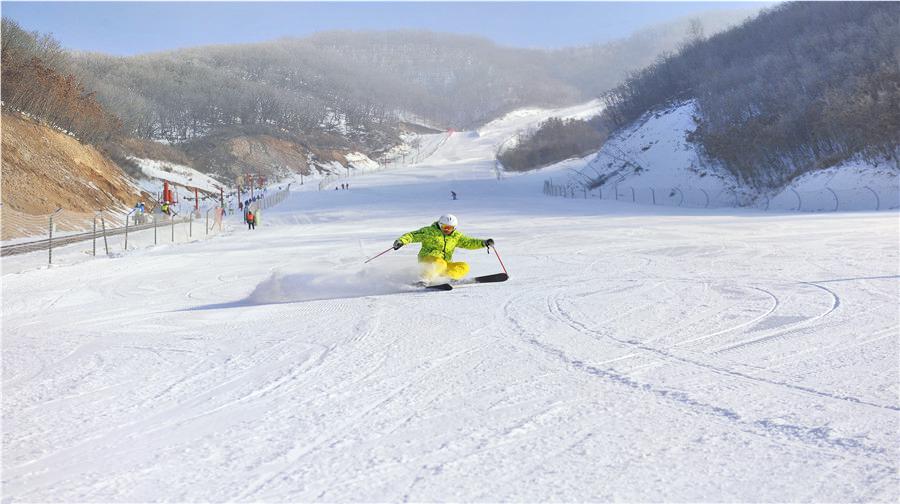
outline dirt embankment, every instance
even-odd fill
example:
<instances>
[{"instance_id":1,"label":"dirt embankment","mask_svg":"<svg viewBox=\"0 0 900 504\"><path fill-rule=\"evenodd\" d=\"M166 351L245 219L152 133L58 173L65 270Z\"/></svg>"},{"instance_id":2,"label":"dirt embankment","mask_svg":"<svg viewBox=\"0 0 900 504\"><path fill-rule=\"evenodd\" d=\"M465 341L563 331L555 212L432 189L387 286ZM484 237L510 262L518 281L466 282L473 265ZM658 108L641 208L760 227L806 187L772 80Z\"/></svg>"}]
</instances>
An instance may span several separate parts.
<instances>
[{"instance_id":1,"label":"dirt embankment","mask_svg":"<svg viewBox=\"0 0 900 504\"><path fill-rule=\"evenodd\" d=\"M127 179L120 168L105 155L93 147L81 143L77 139L18 114L3 111L0 125L2 141L2 178L3 240L30 234L22 230L14 231L6 224L29 216L46 215L60 208L69 212L88 215L100 210L115 210L133 206L141 197L140 193Z\"/></svg>"},{"instance_id":2,"label":"dirt embankment","mask_svg":"<svg viewBox=\"0 0 900 504\"><path fill-rule=\"evenodd\" d=\"M0 240L43 234L47 225L45 216L60 207L68 212L69 229L76 230L87 225L97 210L120 210L131 207L138 201L151 201L150 194L142 194L128 179L144 176L131 157L168 161L192 167L203 172L218 175L221 180L234 180L241 174L258 174L275 179L299 173L306 175L330 173L335 163L346 167L348 152L369 152L365 145L332 133L313 131L300 135L263 127L224 128L202 138L176 145L163 145L155 142L130 138L105 145L103 152L82 143L70 136L19 114L2 111L2 182L3 224ZM379 145L394 145L383 132L375 131L368 140Z\"/></svg>"}]
</instances>

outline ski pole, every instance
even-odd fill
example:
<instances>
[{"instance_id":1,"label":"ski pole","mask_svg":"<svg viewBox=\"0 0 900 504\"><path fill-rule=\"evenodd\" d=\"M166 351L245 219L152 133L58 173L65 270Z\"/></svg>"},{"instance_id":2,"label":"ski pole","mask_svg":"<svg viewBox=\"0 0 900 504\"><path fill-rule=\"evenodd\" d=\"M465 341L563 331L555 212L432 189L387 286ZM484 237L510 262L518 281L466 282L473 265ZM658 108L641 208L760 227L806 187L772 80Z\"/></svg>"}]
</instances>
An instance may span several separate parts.
<instances>
[{"instance_id":1,"label":"ski pole","mask_svg":"<svg viewBox=\"0 0 900 504\"><path fill-rule=\"evenodd\" d=\"M364 264L369 262L394 249L392 246L384 251L364 261Z\"/></svg>"},{"instance_id":2,"label":"ski pole","mask_svg":"<svg viewBox=\"0 0 900 504\"><path fill-rule=\"evenodd\" d=\"M498 252L496 248L497 247L492 246L489 248L493 248L495 254L499 261L504 272L504 273L508 275L508 273Z\"/></svg>"}]
</instances>

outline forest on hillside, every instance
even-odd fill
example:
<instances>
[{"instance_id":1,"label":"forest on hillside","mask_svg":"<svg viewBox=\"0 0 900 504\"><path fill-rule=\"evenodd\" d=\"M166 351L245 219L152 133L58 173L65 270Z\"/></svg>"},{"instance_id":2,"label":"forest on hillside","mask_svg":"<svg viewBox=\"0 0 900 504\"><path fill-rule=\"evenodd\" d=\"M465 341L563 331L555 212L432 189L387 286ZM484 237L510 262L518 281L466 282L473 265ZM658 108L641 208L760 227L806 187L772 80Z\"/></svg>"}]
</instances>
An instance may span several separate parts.
<instances>
[{"instance_id":1,"label":"forest on hillside","mask_svg":"<svg viewBox=\"0 0 900 504\"><path fill-rule=\"evenodd\" d=\"M14 21L3 18L0 30L0 66L2 70L0 89L4 107L28 113L74 135L88 144L105 141L122 133L122 124L119 118L105 110L98 101L94 92L88 90L76 76L68 72L70 63L69 55L53 37L25 31Z\"/></svg>"},{"instance_id":2,"label":"forest on hillside","mask_svg":"<svg viewBox=\"0 0 900 504\"><path fill-rule=\"evenodd\" d=\"M582 154L586 148L598 149L609 135L670 104L693 100L697 105L696 128L689 136L705 156L718 161L746 184L758 187L779 187L805 172L836 165L857 155L872 161L891 161L900 171L900 3L801 2L778 5L745 24L707 38L700 24L693 24L690 36L677 53L660 56L654 63L630 74L624 81L602 95L607 107L602 115L589 121L549 122L523 136L514 147L498 154L505 167L517 171L532 169Z\"/></svg>"},{"instance_id":3,"label":"forest on hillside","mask_svg":"<svg viewBox=\"0 0 900 504\"><path fill-rule=\"evenodd\" d=\"M693 99L698 105L697 129L691 136L710 157L719 160L744 182L761 187L776 187L808 171L831 166L857 155L872 159L892 160L900 170L900 2L798 2L776 6L749 22L725 32L691 42L677 54L666 57L630 76L625 82L606 94L605 124L613 129L628 125L642 115L671 101Z\"/></svg>"},{"instance_id":4,"label":"forest on hillside","mask_svg":"<svg viewBox=\"0 0 900 504\"><path fill-rule=\"evenodd\" d=\"M700 24L709 32L717 32L746 18L752 11L717 12L648 29L621 40L605 44L554 50L534 50L503 47L482 38L414 31L386 32L327 32L300 39L283 39L257 44L201 47L130 57L75 53L72 68L87 87L95 91L99 100L122 120L127 131L138 137L176 142L205 135L215 128L239 126L268 126L300 132L323 128L363 137L370 129L389 127L405 120L458 129L476 126L522 106L558 106L593 98L615 86L630 72L652 62L658 55L677 50L690 35L691 27Z\"/></svg>"},{"instance_id":5,"label":"forest on hillside","mask_svg":"<svg viewBox=\"0 0 900 504\"><path fill-rule=\"evenodd\" d=\"M402 122L410 122L455 129L474 127L520 107L566 105L601 96L632 72L688 44L698 32L716 33L749 17L754 11L736 10L710 13L645 29L627 38L603 44L548 50L520 49L500 46L484 38L417 31L373 32L327 32L300 39L283 39L257 44L199 47L130 57L68 52L51 36L25 30L14 21L3 17L3 107L20 111L74 134L85 142L98 144L127 169L129 153L139 144L124 139L162 141L174 147L169 157L191 157L199 167L220 166L210 160L212 145L226 146L235 137L263 135L303 146L303 150L357 148L376 154L397 143ZM552 158L561 148L587 149L601 138L582 128L583 136L561 146L545 146L544 157ZM555 141L558 131L543 137L544 144ZM232 166L236 161L226 155L221 161Z\"/></svg>"}]
</instances>

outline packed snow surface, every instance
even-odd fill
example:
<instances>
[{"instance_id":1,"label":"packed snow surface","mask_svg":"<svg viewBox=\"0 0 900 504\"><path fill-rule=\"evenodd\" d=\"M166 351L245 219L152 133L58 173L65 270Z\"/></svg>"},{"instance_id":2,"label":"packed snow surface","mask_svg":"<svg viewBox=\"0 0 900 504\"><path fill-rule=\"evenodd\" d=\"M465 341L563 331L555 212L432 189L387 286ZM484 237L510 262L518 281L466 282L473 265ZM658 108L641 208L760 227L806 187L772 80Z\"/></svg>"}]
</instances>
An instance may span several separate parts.
<instances>
[{"instance_id":1,"label":"packed snow surface","mask_svg":"<svg viewBox=\"0 0 900 504\"><path fill-rule=\"evenodd\" d=\"M270 210L254 232L233 219L230 231L204 241L152 247L95 260L67 263L60 249L61 266L34 268L15 258L3 258L3 501L285 501L898 501L898 364L900 220L896 212L806 214L639 206L628 203L543 197L543 179L564 174L566 164L531 175L496 177L492 154L497 146L536 119L525 115L472 132L456 132L422 163L354 178L351 191L302 191ZM463 233L496 240L500 258L481 250L458 250L454 259L469 261L474 275L498 273L501 257L512 278L506 283L463 286L446 293L414 289L416 244L364 263L403 233L429 224L445 211L457 214Z\"/></svg>"}]
</instances>

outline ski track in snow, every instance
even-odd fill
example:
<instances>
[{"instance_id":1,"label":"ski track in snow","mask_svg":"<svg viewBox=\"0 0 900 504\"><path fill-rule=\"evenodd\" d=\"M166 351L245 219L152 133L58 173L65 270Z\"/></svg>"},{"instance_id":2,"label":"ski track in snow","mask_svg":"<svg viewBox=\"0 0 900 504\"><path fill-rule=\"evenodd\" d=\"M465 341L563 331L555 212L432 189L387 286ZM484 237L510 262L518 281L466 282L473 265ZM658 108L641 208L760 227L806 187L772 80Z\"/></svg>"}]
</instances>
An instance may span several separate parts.
<instances>
[{"instance_id":1,"label":"ski track in snow","mask_svg":"<svg viewBox=\"0 0 900 504\"><path fill-rule=\"evenodd\" d=\"M896 501L899 497L897 433L900 429L898 215L894 213L774 214L731 209L710 211L543 197L542 180L565 173L567 164L496 181L492 156L498 145L551 113L534 110L512 114L472 133L453 133L424 162L351 179L353 190L315 192L304 187L266 215L253 233L232 221L225 233L210 240L136 250L116 257L85 260L79 246L54 250L55 267L42 267L40 253L3 258L3 502L34 501L792 501ZM438 293L413 289L415 245L362 264L404 232L426 225L448 210L457 214L467 235L495 238L511 280ZM497 258L482 251L459 250L455 258L469 261L474 275L498 272ZM571 116L597 110L592 104L564 111Z\"/></svg>"}]
</instances>

